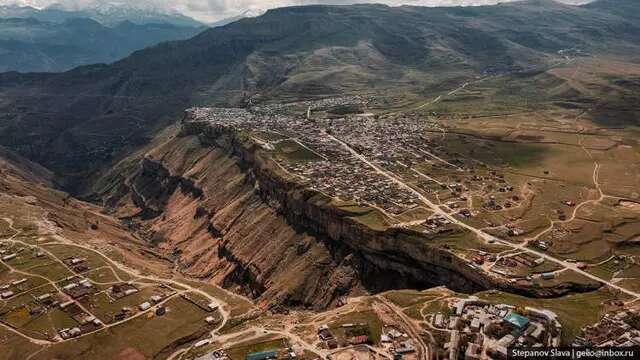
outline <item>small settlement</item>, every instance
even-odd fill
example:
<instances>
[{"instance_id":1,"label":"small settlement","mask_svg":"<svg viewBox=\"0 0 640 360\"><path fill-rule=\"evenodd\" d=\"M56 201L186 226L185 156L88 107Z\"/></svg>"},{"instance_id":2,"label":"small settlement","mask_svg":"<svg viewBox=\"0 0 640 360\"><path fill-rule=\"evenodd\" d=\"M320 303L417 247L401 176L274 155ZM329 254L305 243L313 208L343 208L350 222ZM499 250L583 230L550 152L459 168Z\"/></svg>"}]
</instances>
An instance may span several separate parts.
<instances>
[{"instance_id":1,"label":"small settlement","mask_svg":"<svg viewBox=\"0 0 640 360\"><path fill-rule=\"evenodd\" d=\"M581 347L636 347L640 346L640 307L635 307L611 312L605 314L598 323L584 327L579 335L573 341L572 346Z\"/></svg>"},{"instance_id":2,"label":"small settlement","mask_svg":"<svg viewBox=\"0 0 640 360\"><path fill-rule=\"evenodd\" d=\"M541 310L528 307L521 309L505 304L492 304L472 296L467 299L462 299L451 303L451 313L438 313L432 316L431 323L433 328L444 331L449 332L449 340L444 346L450 360L458 359L463 353L465 359L507 359L507 348L520 346L535 347L559 347L561 327L555 314L548 310Z\"/></svg>"}]
</instances>

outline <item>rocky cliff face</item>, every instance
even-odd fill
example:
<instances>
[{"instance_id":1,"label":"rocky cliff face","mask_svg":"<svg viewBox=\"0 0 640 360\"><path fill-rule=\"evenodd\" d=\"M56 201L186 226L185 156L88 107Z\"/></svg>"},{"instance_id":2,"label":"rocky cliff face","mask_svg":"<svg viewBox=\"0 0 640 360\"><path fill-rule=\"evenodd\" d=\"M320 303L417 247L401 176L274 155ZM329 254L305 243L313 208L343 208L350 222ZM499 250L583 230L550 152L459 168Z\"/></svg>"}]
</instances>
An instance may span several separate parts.
<instances>
[{"instance_id":1,"label":"rocky cliff face","mask_svg":"<svg viewBox=\"0 0 640 360\"><path fill-rule=\"evenodd\" d=\"M335 256L327 246L317 238L303 231L296 231L277 210L262 199L256 188L257 181L251 171L240 166L240 159L232 155L227 149L204 146L197 136L190 135L173 138L149 152L140 160L139 165L102 182L100 191L108 206L135 229L144 234L165 255L175 260L177 267L187 275L211 281L273 304L326 307L343 295L365 293L359 278L355 256Z\"/></svg>"},{"instance_id":2,"label":"rocky cliff face","mask_svg":"<svg viewBox=\"0 0 640 360\"><path fill-rule=\"evenodd\" d=\"M175 260L176 266L185 274L214 282L252 296L262 302L274 305L328 307L342 297L398 288L423 288L444 284L456 291L469 292L498 287L523 292L531 290L513 288L469 267L465 262L445 249L430 244L429 236L402 229L374 230L354 220L331 204L331 200L290 180L264 155L259 147L234 131L204 123L185 121L179 131L148 152L134 166L128 165L119 175L102 181L98 193L117 214L142 233L167 256ZM460 236L473 236L460 231Z\"/></svg>"}]
</instances>

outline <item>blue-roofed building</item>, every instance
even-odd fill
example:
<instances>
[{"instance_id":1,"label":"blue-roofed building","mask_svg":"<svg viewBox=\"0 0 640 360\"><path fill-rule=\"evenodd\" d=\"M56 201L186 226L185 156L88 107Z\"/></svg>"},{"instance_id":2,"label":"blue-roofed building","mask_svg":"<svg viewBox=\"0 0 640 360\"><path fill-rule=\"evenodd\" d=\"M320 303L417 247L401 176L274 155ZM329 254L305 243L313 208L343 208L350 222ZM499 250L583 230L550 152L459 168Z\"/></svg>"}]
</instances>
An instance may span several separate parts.
<instances>
[{"instance_id":1,"label":"blue-roofed building","mask_svg":"<svg viewBox=\"0 0 640 360\"><path fill-rule=\"evenodd\" d=\"M278 350L266 350L268 351L263 351L249 354L246 356L246 360L263 360L276 359L278 354Z\"/></svg>"},{"instance_id":2,"label":"blue-roofed building","mask_svg":"<svg viewBox=\"0 0 640 360\"><path fill-rule=\"evenodd\" d=\"M529 323L529 319L519 314L514 312L510 312L505 316L504 320L508 322L517 328L518 330L523 331L527 327Z\"/></svg>"}]
</instances>

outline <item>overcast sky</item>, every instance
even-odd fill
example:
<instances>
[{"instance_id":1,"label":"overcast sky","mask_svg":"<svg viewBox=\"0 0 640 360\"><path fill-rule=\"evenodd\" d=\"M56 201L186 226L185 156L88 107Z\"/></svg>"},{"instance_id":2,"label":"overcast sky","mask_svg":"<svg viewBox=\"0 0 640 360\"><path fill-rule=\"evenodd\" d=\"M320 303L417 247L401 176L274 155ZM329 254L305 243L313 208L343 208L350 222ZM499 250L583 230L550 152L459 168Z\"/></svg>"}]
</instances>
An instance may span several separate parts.
<instances>
[{"instance_id":1,"label":"overcast sky","mask_svg":"<svg viewBox=\"0 0 640 360\"><path fill-rule=\"evenodd\" d=\"M360 0L128 0L8 0L0 0L0 4L5 5L11 4L28 5L40 8L45 7L54 3L59 3L70 9L80 9L98 4L124 4L148 7L164 10L177 11L203 21L213 21L238 15L248 10L253 12L281 6L316 4L345 4L374 2L392 5L403 5L401 4L432 6L471 5L494 4L500 1L504 2L516 0L378 0L374 1ZM587 0L561 0L565 2L583 2Z\"/></svg>"}]
</instances>

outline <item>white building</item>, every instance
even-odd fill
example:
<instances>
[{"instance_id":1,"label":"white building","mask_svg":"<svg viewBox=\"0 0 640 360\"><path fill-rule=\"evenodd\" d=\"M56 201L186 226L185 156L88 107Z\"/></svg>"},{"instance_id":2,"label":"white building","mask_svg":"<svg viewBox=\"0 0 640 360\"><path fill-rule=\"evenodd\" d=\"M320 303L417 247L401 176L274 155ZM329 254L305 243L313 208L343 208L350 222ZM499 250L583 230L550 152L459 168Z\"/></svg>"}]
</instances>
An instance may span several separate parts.
<instances>
[{"instance_id":1,"label":"white building","mask_svg":"<svg viewBox=\"0 0 640 360\"><path fill-rule=\"evenodd\" d=\"M509 334L507 334L498 341L497 344L500 346L507 347L513 343L515 339L513 335Z\"/></svg>"},{"instance_id":2,"label":"white building","mask_svg":"<svg viewBox=\"0 0 640 360\"><path fill-rule=\"evenodd\" d=\"M204 339L206 340L202 340L195 343L194 346L197 348L204 347L202 346L209 345L210 343L210 339Z\"/></svg>"},{"instance_id":3,"label":"white building","mask_svg":"<svg viewBox=\"0 0 640 360\"><path fill-rule=\"evenodd\" d=\"M434 322L434 326L440 328L444 327L443 326L443 315L439 313L435 315Z\"/></svg>"},{"instance_id":4,"label":"white building","mask_svg":"<svg viewBox=\"0 0 640 360\"><path fill-rule=\"evenodd\" d=\"M13 253L14 254L7 255L3 257L2 258L3 261L8 261L13 259L17 257L17 254Z\"/></svg>"}]
</instances>

